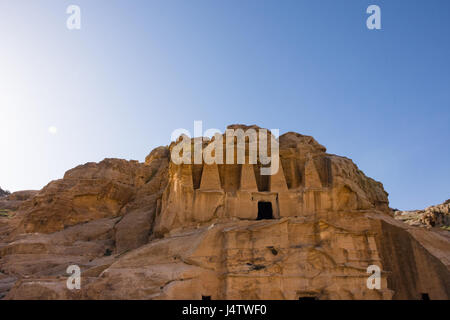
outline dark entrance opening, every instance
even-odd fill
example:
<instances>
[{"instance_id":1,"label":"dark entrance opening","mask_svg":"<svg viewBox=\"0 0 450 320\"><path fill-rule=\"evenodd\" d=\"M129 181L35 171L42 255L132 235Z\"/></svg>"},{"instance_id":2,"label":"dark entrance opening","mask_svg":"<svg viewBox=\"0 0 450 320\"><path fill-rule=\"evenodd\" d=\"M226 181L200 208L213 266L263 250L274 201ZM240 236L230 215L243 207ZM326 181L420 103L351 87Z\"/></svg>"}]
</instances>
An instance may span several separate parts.
<instances>
[{"instance_id":1,"label":"dark entrance opening","mask_svg":"<svg viewBox=\"0 0 450 320\"><path fill-rule=\"evenodd\" d=\"M429 294L427 293L422 293L421 296L421 300L426 300L426 301L430 300Z\"/></svg>"},{"instance_id":2,"label":"dark entrance opening","mask_svg":"<svg viewBox=\"0 0 450 320\"><path fill-rule=\"evenodd\" d=\"M273 215L272 204L271 202L267 202L261 201L259 202L258 203L258 215L257 220L273 219Z\"/></svg>"},{"instance_id":3,"label":"dark entrance opening","mask_svg":"<svg viewBox=\"0 0 450 320\"><path fill-rule=\"evenodd\" d=\"M299 297L298 300L301 301L314 301L319 300L315 297L313 296L308 296L304 297Z\"/></svg>"},{"instance_id":4,"label":"dark entrance opening","mask_svg":"<svg viewBox=\"0 0 450 320\"><path fill-rule=\"evenodd\" d=\"M202 300L208 301L211 300L211 296L203 296L202 294Z\"/></svg>"}]
</instances>

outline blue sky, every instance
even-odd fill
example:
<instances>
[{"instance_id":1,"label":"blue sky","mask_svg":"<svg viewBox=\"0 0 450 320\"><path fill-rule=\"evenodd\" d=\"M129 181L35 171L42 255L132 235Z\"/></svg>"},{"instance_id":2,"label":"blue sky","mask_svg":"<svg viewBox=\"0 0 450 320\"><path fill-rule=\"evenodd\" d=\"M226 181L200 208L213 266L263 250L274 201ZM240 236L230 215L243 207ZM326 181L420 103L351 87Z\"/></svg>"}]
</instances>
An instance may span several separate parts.
<instances>
[{"instance_id":1,"label":"blue sky","mask_svg":"<svg viewBox=\"0 0 450 320\"><path fill-rule=\"evenodd\" d=\"M12 190L38 189L76 165L109 157L143 160L153 147L168 144L173 130L177 128L193 129L193 120L202 120L205 128L224 129L227 124L242 123L312 135L332 153L349 157L370 177L383 182L392 207L403 209L423 208L450 198L450 17L450 0L379 1L349 0L292 1L256 0L129 1L97 0L50 1L0 0L0 187ZM70 31L66 27L66 9L71 3L81 7L81 30ZM368 30L366 8L372 4L380 5L382 15L382 30ZM51 126L57 127L57 134L48 133Z\"/></svg>"}]
</instances>

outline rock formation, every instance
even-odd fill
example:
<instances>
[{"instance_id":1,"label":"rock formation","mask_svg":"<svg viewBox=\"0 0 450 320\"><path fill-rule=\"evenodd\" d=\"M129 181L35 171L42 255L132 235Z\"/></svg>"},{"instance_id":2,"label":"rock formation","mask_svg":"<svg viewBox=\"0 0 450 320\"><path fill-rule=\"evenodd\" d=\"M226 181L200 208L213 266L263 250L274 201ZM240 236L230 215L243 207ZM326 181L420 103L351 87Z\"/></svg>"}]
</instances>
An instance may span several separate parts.
<instances>
[{"instance_id":1,"label":"rock formation","mask_svg":"<svg viewBox=\"0 0 450 320\"><path fill-rule=\"evenodd\" d=\"M326 153L326 149L311 137L290 132L280 136L280 170L273 176L260 175L262 164L176 164L170 161L175 142L168 147L160 147L152 151L144 163L107 158L99 163L89 163L68 171L63 179L52 182L31 198L25 201L7 217L0 217L0 295L7 299L200 299L205 296L214 299L296 299L305 297L323 299L450 299L450 238L447 231L437 232L411 226L395 220L382 184L365 176L350 159ZM78 265L82 270L81 290L69 290L66 285L68 265ZM381 288L369 289L367 285L367 267L377 265L381 271ZM201 148L206 148L214 141L205 139ZM245 129L258 127L232 126Z\"/></svg>"},{"instance_id":2,"label":"rock formation","mask_svg":"<svg viewBox=\"0 0 450 320\"><path fill-rule=\"evenodd\" d=\"M31 190L26 190L24 191L20 191L12 193L8 193L3 197L0 198L0 210L9 211L14 211L18 209L22 204L24 202L30 199L35 196L38 192L39 191Z\"/></svg>"},{"instance_id":3,"label":"rock formation","mask_svg":"<svg viewBox=\"0 0 450 320\"><path fill-rule=\"evenodd\" d=\"M10 194L9 192L4 190L0 187L0 198L8 196Z\"/></svg>"},{"instance_id":4,"label":"rock formation","mask_svg":"<svg viewBox=\"0 0 450 320\"><path fill-rule=\"evenodd\" d=\"M450 199L439 205L431 206L423 210L419 210L405 211L395 210L395 218L411 225L415 226L419 226L429 228L435 227L450 231Z\"/></svg>"}]
</instances>

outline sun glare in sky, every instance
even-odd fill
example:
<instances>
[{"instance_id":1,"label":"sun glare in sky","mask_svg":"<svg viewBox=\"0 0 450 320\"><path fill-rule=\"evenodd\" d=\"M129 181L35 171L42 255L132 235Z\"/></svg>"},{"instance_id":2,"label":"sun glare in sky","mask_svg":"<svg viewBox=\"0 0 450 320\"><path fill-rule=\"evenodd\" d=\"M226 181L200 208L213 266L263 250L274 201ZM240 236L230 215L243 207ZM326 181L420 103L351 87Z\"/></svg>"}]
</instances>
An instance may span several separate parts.
<instances>
[{"instance_id":1,"label":"sun glare in sky","mask_svg":"<svg viewBox=\"0 0 450 320\"><path fill-rule=\"evenodd\" d=\"M388 192L391 206L403 209L417 209L442 202L450 197L450 129L450 19L450 1L408 1L407 8L404 1L377 1L382 11L382 30L369 30L366 25L368 1L355 0L341 1L196 1L194 5L189 1L77 1L81 11L80 29L67 27L69 1L18 1L0 1L0 151L0 187L11 190L39 189L77 165L110 157L143 160L152 149L170 142L171 133L178 128L193 129L194 120L202 120L206 128L225 129L227 125L237 123L280 129L281 134L292 131L312 136L331 153L350 157L365 174L383 183Z\"/></svg>"}]
</instances>

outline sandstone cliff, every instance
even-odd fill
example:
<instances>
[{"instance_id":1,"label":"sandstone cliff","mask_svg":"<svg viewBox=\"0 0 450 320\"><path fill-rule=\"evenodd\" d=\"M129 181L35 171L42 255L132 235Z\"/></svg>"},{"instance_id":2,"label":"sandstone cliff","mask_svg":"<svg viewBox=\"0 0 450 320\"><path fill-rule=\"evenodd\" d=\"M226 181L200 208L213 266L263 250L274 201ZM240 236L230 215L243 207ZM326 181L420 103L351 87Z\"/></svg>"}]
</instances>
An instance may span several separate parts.
<instances>
[{"instance_id":1,"label":"sandstone cliff","mask_svg":"<svg viewBox=\"0 0 450 320\"><path fill-rule=\"evenodd\" d=\"M52 182L5 217L0 217L0 295L7 299L192 299L295 299L306 297L321 299L419 299L424 296L436 299L450 299L450 238L446 231L436 232L414 227L395 220L382 184L365 176L350 159L326 153L326 149L311 137L290 132L280 136L280 170L273 176L260 175L261 164L175 164L169 160L175 143L152 151L143 163L108 158L99 163L89 163L68 171L63 179ZM67 290L67 266L79 265L82 272L82 290ZM367 286L367 268L372 264L381 268L381 289L370 290ZM206 139L201 148L206 148L214 141Z\"/></svg>"}]
</instances>

